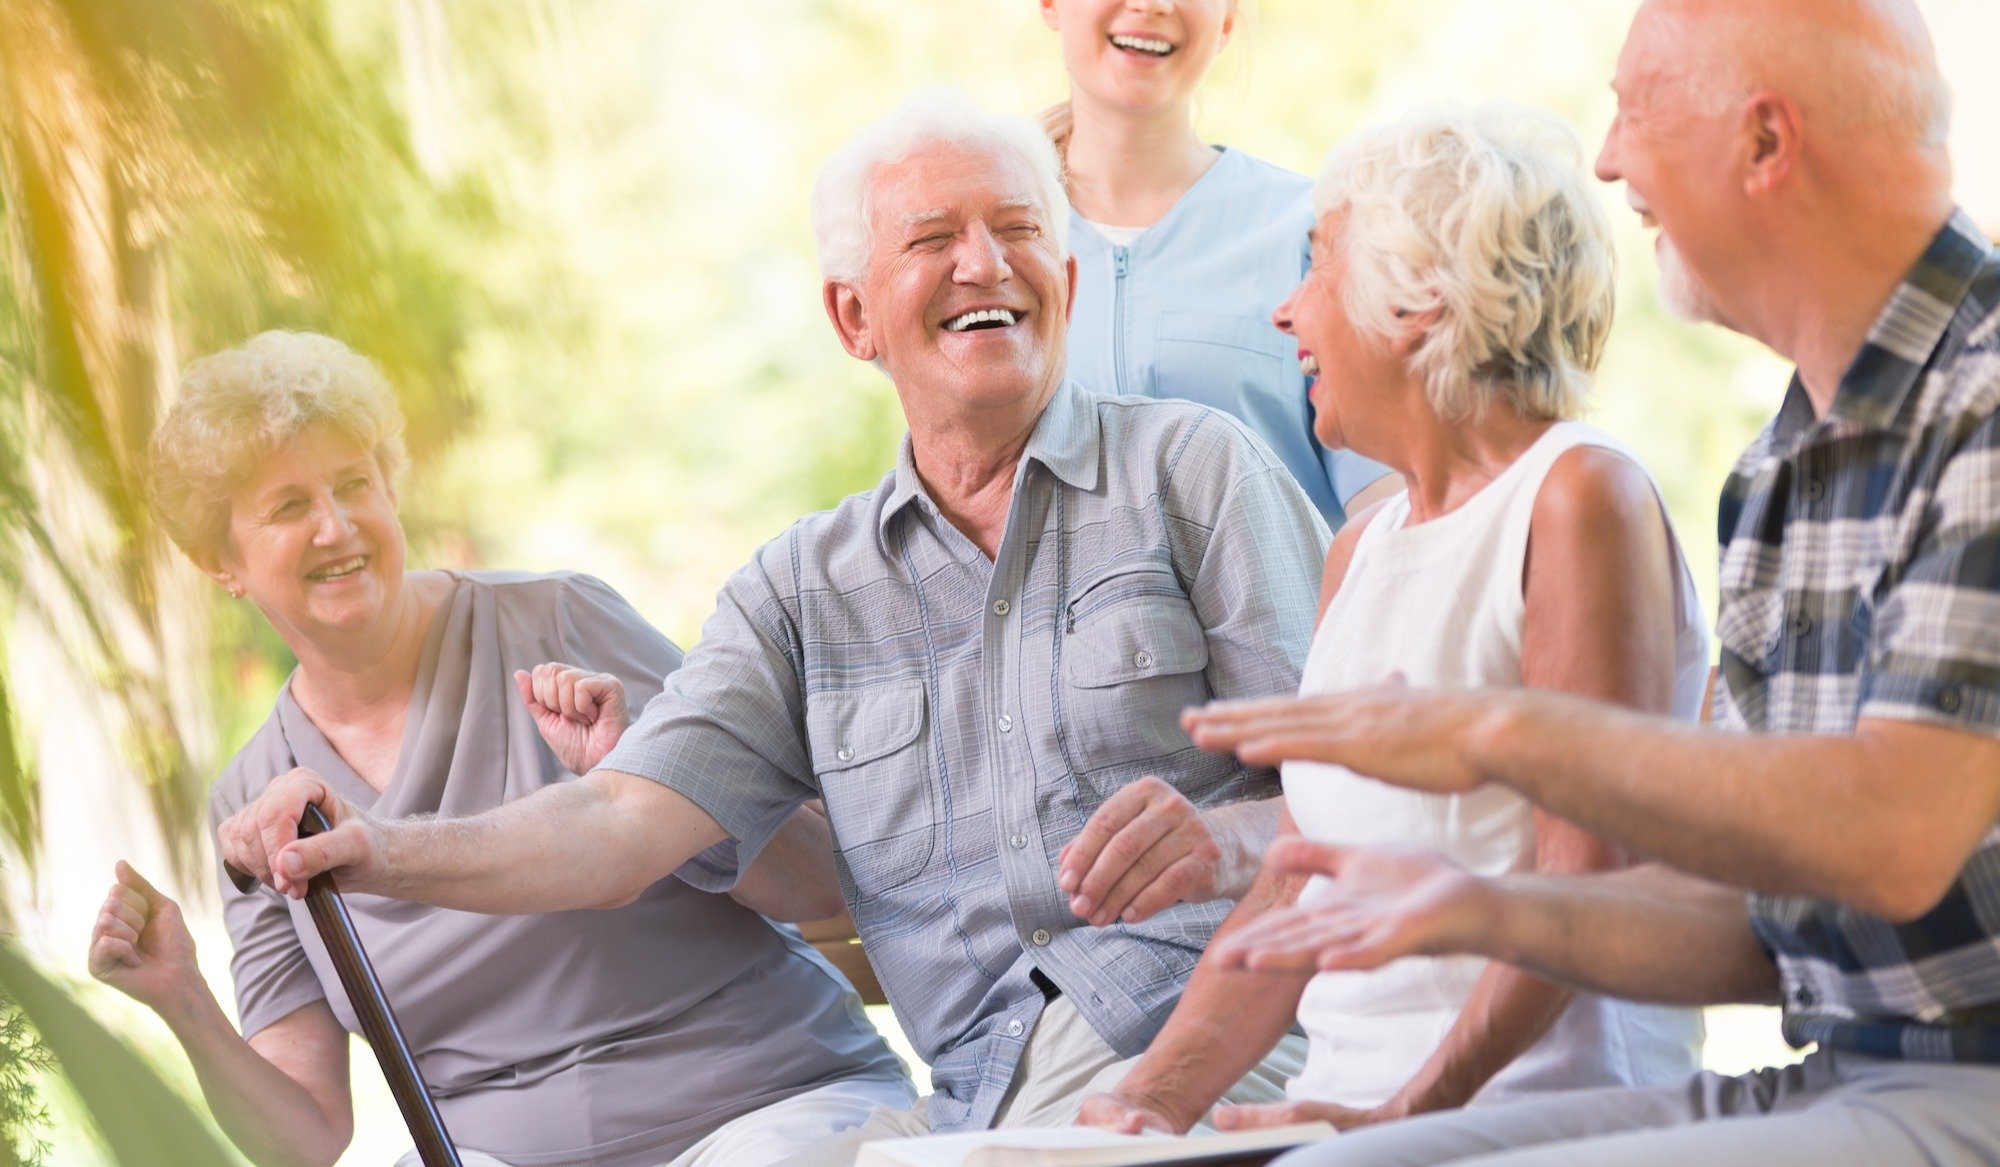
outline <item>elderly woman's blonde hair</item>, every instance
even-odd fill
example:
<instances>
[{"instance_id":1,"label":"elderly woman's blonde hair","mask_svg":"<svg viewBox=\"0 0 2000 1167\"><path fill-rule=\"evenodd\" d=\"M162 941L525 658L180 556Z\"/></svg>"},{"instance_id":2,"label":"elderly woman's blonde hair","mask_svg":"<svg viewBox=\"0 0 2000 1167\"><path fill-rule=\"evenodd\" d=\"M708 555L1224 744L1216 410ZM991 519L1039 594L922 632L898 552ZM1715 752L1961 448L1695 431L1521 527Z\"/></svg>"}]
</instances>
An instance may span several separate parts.
<instances>
[{"instance_id":1,"label":"elderly woman's blonde hair","mask_svg":"<svg viewBox=\"0 0 2000 1167\"><path fill-rule=\"evenodd\" d=\"M1331 244L1344 247L1348 266L1343 309L1357 329L1383 337L1393 336L1411 315L1438 314L1410 359L1440 417L1475 417L1492 402L1504 402L1525 417L1554 420L1579 414L1610 329L1615 307L1615 255L1609 222L1583 171L1584 152L1576 133L1554 116L1503 102L1470 109L1438 108L1359 134L1332 151L1314 190L1316 214L1345 213L1345 228Z\"/></svg>"},{"instance_id":2,"label":"elderly woman's blonde hair","mask_svg":"<svg viewBox=\"0 0 2000 1167\"><path fill-rule=\"evenodd\" d=\"M373 363L336 339L307 332L267 331L240 346L196 360L182 374L178 399L155 433L151 451L152 494L157 515L173 541L200 564L219 558L227 547L231 495L264 458L315 426L328 426L369 450L391 489L408 462L401 434L405 423L387 379Z\"/></svg>"}]
</instances>

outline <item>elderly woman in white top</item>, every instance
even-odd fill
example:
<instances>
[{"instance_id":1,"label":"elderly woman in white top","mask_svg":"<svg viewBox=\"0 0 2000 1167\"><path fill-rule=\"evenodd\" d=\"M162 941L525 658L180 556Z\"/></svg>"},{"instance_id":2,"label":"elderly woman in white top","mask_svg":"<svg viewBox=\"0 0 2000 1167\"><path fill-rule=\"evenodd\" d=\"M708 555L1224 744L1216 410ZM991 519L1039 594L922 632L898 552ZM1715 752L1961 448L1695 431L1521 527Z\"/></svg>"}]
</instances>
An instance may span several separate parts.
<instances>
[{"instance_id":1,"label":"elderly woman in white top","mask_svg":"<svg viewBox=\"0 0 2000 1167\"><path fill-rule=\"evenodd\" d=\"M1696 717L1706 677L1706 644L1690 579L1652 481L1635 458L1604 433L1575 421L1613 318L1614 259L1608 226L1582 171L1582 148L1568 128L1548 116L1500 106L1424 115L1361 135L1333 153L1316 187L1312 270L1276 313L1277 325L1298 338L1324 442L1383 462L1402 474L1408 490L1356 516L1333 543L1326 562L1321 616L1301 685L1307 694L1403 678L1430 686L1528 685L1617 701L1638 709ZM1211 950L1162 1034L1116 1092L1091 1099L1082 1119L1114 1128L1187 1128L1297 1019L1311 1038L1307 1065L1282 1105L1216 1110L1218 1127L1323 1119L1344 1127L1547 1089L1679 1081L1694 1069L1701 1029L1694 1013L1587 997L1496 963L1418 958L1370 973L1261 973L1223 968ZM1622 858L1601 841L1496 787L1458 796L1421 795L1366 781L1336 766L1287 763L1283 832L1326 842L1393 844L1442 852L1472 870L1580 872L1616 867ZM1217 937L1278 906L1315 898L1315 885L1267 869Z\"/></svg>"}]
</instances>

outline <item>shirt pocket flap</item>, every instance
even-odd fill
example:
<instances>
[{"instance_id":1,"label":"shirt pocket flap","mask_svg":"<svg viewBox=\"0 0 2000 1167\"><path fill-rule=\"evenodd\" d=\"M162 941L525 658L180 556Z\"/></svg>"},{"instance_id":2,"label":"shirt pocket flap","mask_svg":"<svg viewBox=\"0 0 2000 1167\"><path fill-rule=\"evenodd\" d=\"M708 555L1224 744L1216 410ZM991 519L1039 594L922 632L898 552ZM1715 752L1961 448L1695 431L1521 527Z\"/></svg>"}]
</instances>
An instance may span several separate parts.
<instances>
[{"instance_id":1,"label":"shirt pocket flap","mask_svg":"<svg viewBox=\"0 0 2000 1167\"><path fill-rule=\"evenodd\" d=\"M1190 603L1180 594L1165 595L1140 586L1140 598L1095 611L1075 626L1075 632L1065 638L1063 667L1068 683L1081 688L1102 688L1141 679L1194 672L1206 667L1209 656L1205 637Z\"/></svg>"},{"instance_id":2,"label":"shirt pocket flap","mask_svg":"<svg viewBox=\"0 0 2000 1167\"><path fill-rule=\"evenodd\" d=\"M826 691L810 695L806 717L815 773L839 772L880 759L911 744L919 736L924 722L925 692L920 682L858 689Z\"/></svg>"},{"instance_id":3,"label":"shirt pocket flap","mask_svg":"<svg viewBox=\"0 0 2000 1167\"><path fill-rule=\"evenodd\" d=\"M1247 351L1285 357L1295 352L1297 342L1279 331L1267 318L1184 312L1162 312L1159 316L1157 338L1161 341L1190 341L1222 345Z\"/></svg>"}]
</instances>

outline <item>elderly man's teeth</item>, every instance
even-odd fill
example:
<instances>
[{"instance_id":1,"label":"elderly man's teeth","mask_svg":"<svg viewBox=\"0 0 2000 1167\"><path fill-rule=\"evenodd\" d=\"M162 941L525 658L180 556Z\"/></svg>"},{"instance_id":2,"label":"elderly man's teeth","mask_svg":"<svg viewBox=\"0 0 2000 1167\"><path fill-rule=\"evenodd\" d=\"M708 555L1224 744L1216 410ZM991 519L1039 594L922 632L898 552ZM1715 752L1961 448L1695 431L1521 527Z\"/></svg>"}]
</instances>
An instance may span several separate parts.
<instances>
[{"instance_id":1,"label":"elderly man's teeth","mask_svg":"<svg viewBox=\"0 0 2000 1167\"><path fill-rule=\"evenodd\" d=\"M322 582L346 577L360 571L365 565L365 557L356 557L321 568L309 573L308 578Z\"/></svg>"},{"instance_id":2,"label":"elderly man's teeth","mask_svg":"<svg viewBox=\"0 0 2000 1167\"><path fill-rule=\"evenodd\" d=\"M946 321L944 326L948 331L960 332L985 326L1003 327L1014 325L1017 321L1016 313L1003 308L982 310L966 313Z\"/></svg>"},{"instance_id":3,"label":"elderly man's teeth","mask_svg":"<svg viewBox=\"0 0 2000 1167\"><path fill-rule=\"evenodd\" d=\"M1156 39L1135 37L1127 35L1115 35L1111 39L1114 46L1158 56L1164 56L1171 52L1174 46L1168 42Z\"/></svg>"},{"instance_id":4,"label":"elderly man's teeth","mask_svg":"<svg viewBox=\"0 0 2000 1167\"><path fill-rule=\"evenodd\" d=\"M1317 377L1319 373L1319 363L1315 354L1307 354L1300 358L1300 365L1303 375L1308 379Z\"/></svg>"}]
</instances>

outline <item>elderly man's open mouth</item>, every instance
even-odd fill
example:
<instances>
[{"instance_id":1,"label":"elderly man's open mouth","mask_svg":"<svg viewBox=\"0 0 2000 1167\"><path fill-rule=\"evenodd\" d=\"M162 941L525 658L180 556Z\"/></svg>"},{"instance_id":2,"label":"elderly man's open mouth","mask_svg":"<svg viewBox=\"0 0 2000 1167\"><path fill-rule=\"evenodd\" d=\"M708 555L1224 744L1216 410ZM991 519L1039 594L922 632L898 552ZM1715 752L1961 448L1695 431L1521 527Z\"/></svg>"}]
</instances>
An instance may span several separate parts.
<instances>
[{"instance_id":1,"label":"elderly man's open mouth","mask_svg":"<svg viewBox=\"0 0 2000 1167\"><path fill-rule=\"evenodd\" d=\"M956 334L999 331L1011 328L1027 319L1028 313L1024 310L1001 307L986 307L969 310L948 318L943 323L944 331Z\"/></svg>"}]
</instances>

